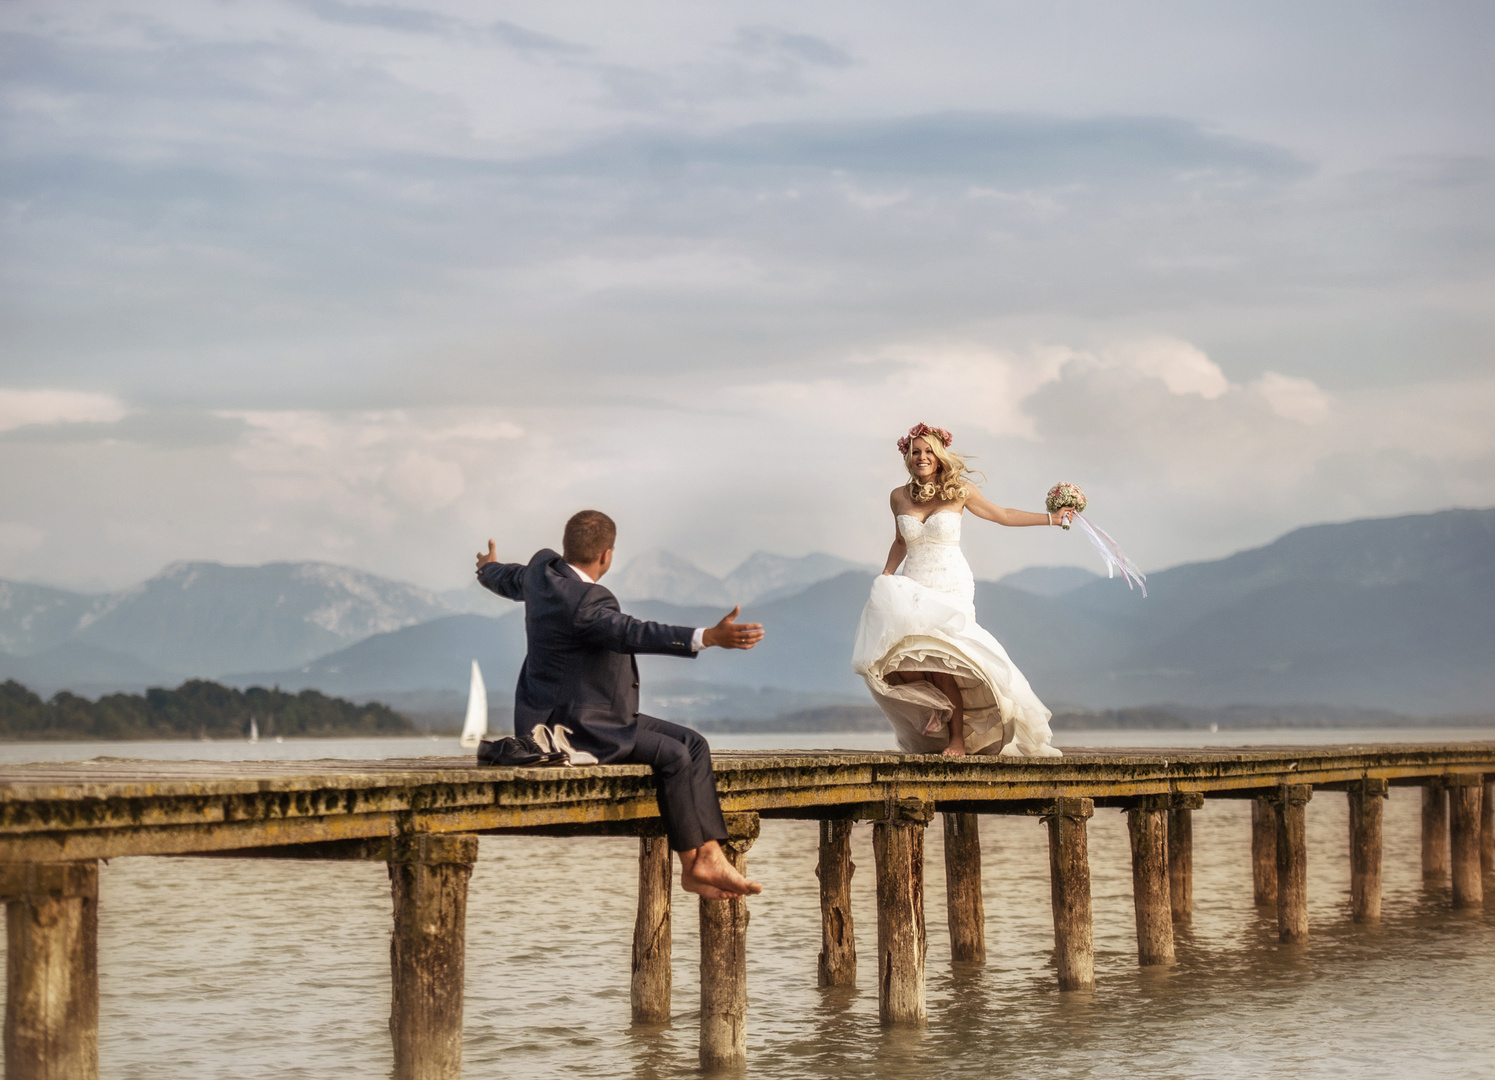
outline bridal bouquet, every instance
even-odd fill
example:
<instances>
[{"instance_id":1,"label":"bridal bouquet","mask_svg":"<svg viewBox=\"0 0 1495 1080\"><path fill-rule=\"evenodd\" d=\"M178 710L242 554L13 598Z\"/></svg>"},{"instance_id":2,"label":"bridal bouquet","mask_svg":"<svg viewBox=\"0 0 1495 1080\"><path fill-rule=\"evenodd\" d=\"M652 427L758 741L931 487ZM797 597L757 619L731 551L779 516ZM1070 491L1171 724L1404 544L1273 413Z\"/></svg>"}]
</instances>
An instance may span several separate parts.
<instances>
[{"instance_id":1,"label":"bridal bouquet","mask_svg":"<svg viewBox=\"0 0 1495 1080\"><path fill-rule=\"evenodd\" d=\"M1074 509L1073 521L1077 523L1099 553L1106 564L1109 578L1119 570L1130 588L1139 587L1146 598L1146 577L1140 570L1123 552L1113 538L1084 518L1081 514L1089 504L1084 492L1076 485L1062 481L1049 490L1045 503L1047 510L1051 513L1064 509Z\"/></svg>"},{"instance_id":2,"label":"bridal bouquet","mask_svg":"<svg viewBox=\"0 0 1495 1080\"><path fill-rule=\"evenodd\" d=\"M1086 509L1088 502L1082 490L1076 485L1062 481L1049 490L1046 499L1046 508L1051 514L1067 508L1073 508L1077 514ZM1069 524L1061 524L1063 529L1068 530Z\"/></svg>"}]
</instances>

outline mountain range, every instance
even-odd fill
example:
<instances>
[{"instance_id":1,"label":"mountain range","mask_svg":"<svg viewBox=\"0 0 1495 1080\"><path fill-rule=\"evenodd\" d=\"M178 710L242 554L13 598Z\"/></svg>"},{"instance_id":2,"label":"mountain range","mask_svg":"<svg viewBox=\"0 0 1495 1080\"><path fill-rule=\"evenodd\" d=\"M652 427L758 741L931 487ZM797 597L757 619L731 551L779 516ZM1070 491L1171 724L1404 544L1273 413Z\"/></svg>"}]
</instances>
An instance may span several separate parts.
<instances>
[{"instance_id":1,"label":"mountain range","mask_svg":"<svg viewBox=\"0 0 1495 1080\"><path fill-rule=\"evenodd\" d=\"M1418 714L1489 712L1495 677L1495 510L1462 510L1307 527L1230 557L1150 573L1147 596L1080 568L1033 568L977 585L977 619L1000 639L1043 699L1054 707L1107 708L1163 703L1196 706L1311 703ZM320 563L239 568L183 563L116 600L8 584L0 596L0 676L65 672L64 659L103 682L129 674L129 662L183 675L189 663L234 685L277 685L358 697L465 692L469 658L480 660L495 704L505 702L524 653L523 613L492 596L488 616L432 593ZM665 595L630 598L626 609L641 617L688 625L709 625L730 601L746 600L745 616L764 623L769 636L750 654L709 650L693 660L641 657L647 706L677 717L774 715L780 710L866 701L866 690L849 668L850 643L874 572L827 556L753 557L726 578L715 578L677 557L657 552L618 572L619 595L641 590ZM282 585L276 595L251 587L257 573ZM15 656L17 640L32 652Z\"/></svg>"}]
</instances>

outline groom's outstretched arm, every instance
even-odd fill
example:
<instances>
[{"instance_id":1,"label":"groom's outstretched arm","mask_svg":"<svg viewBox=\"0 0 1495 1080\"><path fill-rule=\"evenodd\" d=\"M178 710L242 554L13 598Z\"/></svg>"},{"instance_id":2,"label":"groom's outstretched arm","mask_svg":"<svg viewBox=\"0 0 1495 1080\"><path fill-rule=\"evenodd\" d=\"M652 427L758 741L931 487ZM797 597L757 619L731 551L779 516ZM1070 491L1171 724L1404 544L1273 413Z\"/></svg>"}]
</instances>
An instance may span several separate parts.
<instances>
[{"instance_id":1,"label":"groom's outstretched arm","mask_svg":"<svg viewBox=\"0 0 1495 1080\"><path fill-rule=\"evenodd\" d=\"M600 587L589 590L576 611L575 624L582 638L589 644L622 653L676 655L686 657L695 656L691 641L696 629L636 619L619 611L608 592Z\"/></svg>"},{"instance_id":2,"label":"groom's outstretched arm","mask_svg":"<svg viewBox=\"0 0 1495 1080\"><path fill-rule=\"evenodd\" d=\"M511 600L523 601L522 574L525 569L524 564L505 564L497 560L495 542L489 539L487 553L480 553L477 557L477 575L479 583L488 589Z\"/></svg>"}]
</instances>

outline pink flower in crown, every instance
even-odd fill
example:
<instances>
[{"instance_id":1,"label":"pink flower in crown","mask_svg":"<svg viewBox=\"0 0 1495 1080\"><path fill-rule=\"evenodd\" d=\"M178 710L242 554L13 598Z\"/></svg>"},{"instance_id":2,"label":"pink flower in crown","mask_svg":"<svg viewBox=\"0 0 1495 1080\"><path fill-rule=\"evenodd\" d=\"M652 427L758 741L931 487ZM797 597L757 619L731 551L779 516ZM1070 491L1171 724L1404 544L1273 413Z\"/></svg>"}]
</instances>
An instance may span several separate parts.
<instances>
[{"instance_id":1,"label":"pink flower in crown","mask_svg":"<svg viewBox=\"0 0 1495 1080\"><path fill-rule=\"evenodd\" d=\"M910 429L908 435L899 439L897 445L900 453L906 455L913 439L922 436L932 435L939 438L944 447L948 448L954 440L950 432L942 428L931 427L921 422Z\"/></svg>"}]
</instances>

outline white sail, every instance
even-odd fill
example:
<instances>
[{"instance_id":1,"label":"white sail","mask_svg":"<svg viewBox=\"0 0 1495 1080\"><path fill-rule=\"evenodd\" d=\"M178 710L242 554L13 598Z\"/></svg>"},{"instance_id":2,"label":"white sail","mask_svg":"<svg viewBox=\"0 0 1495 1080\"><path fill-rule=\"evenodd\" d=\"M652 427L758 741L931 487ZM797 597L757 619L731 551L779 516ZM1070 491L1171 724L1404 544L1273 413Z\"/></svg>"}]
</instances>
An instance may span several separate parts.
<instances>
[{"instance_id":1,"label":"white sail","mask_svg":"<svg viewBox=\"0 0 1495 1080\"><path fill-rule=\"evenodd\" d=\"M477 661L472 661L469 699L460 744L464 748L475 749L487 733L488 710L486 690Z\"/></svg>"},{"instance_id":2,"label":"white sail","mask_svg":"<svg viewBox=\"0 0 1495 1080\"><path fill-rule=\"evenodd\" d=\"M250 729L248 739L249 743L257 743L259 740L259 733L256 718L251 715L250 722Z\"/></svg>"}]
</instances>

